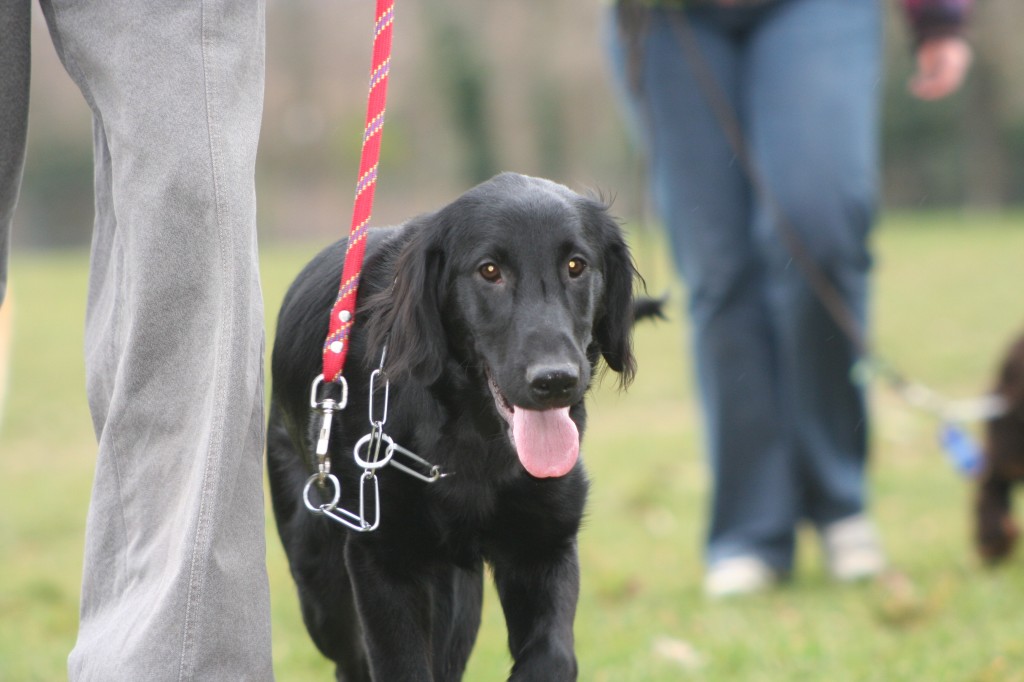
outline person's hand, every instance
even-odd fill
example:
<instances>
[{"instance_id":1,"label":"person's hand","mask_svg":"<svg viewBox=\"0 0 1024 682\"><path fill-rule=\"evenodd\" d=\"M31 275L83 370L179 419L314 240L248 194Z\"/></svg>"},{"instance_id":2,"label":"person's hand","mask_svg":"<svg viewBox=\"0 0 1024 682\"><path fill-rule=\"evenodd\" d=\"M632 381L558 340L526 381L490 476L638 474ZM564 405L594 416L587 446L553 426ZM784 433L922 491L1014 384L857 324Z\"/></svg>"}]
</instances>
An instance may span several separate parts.
<instances>
[{"instance_id":1,"label":"person's hand","mask_svg":"<svg viewBox=\"0 0 1024 682\"><path fill-rule=\"evenodd\" d=\"M943 98L955 92L961 85L971 64L973 54L970 45L958 35L926 39L918 48L916 53L917 69L909 84L909 89L913 95L923 100L934 100Z\"/></svg>"}]
</instances>

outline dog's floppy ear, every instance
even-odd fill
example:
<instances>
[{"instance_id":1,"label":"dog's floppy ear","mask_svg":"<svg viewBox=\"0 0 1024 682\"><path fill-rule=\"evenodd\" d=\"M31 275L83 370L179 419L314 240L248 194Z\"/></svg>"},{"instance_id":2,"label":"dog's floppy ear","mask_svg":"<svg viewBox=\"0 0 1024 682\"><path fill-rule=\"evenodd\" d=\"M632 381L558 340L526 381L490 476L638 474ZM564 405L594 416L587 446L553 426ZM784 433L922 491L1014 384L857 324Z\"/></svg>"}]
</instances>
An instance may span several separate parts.
<instances>
[{"instance_id":1,"label":"dog's floppy ear","mask_svg":"<svg viewBox=\"0 0 1024 682\"><path fill-rule=\"evenodd\" d=\"M633 301L634 281L638 274L619 225L608 213L607 206L600 202L588 199L584 202L583 213L591 234L596 235L603 261L602 266L604 285L602 305L595 323L594 335L601 353L609 367L620 375L621 384L626 387L633 379L637 368L632 350L632 330L634 318Z\"/></svg>"},{"instance_id":2,"label":"dog's floppy ear","mask_svg":"<svg viewBox=\"0 0 1024 682\"><path fill-rule=\"evenodd\" d=\"M374 311L369 315L367 333L367 348L371 357L387 344L385 370L391 380L410 376L424 383L430 384L441 374L446 341L440 313L442 288L441 275L443 255L438 238L437 215L428 215L417 219L407 227L415 232L395 257L394 278L392 285L374 296L368 303L368 309ZM367 362L376 363L377 359L369 357Z\"/></svg>"}]
</instances>

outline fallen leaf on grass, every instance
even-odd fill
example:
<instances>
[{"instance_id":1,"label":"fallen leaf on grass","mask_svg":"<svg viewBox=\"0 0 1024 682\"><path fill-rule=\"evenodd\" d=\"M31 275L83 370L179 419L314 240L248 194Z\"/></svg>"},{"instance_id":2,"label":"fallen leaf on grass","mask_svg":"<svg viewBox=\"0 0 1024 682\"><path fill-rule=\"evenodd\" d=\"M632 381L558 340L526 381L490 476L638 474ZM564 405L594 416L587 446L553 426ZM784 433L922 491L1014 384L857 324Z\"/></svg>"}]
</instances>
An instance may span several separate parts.
<instances>
[{"instance_id":1,"label":"fallen leaf on grass","mask_svg":"<svg viewBox=\"0 0 1024 682\"><path fill-rule=\"evenodd\" d=\"M695 670L701 668L704 664L704 659L691 644L682 640L665 636L655 638L653 646L655 656L675 664L681 668L688 670Z\"/></svg>"},{"instance_id":2,"label":"fallen leaf on grass","mask_svg":"<svg viewBox=\"0 0 1024 682\"><path fill-rule=\"evenodd\" d=\"M925 604L912 580L902 572L891 570L879 576L875 581L872 587L872 599L879 618L882 622L890 626L905 627L915 623L926 615Z\"/></svg>"}]
</instances>

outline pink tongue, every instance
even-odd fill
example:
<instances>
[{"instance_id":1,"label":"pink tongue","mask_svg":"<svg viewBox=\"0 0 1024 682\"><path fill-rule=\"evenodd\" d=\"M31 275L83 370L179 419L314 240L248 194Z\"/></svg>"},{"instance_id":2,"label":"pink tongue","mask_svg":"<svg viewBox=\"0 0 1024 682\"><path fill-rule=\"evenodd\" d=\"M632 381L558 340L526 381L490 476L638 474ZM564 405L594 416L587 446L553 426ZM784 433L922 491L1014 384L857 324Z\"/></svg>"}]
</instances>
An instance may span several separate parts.
<instances>
[{"instance_id":1,"label":"pink tongue","mask_svg":"<svg viewBox=\"0 0 1024 682\"><path fill-rule=\"evenodd\" d=\"M570 419L568 407L541 411L528 410L514 406L513 419L513 437L520 461L529 474L539 478L558 477L567 474L573 467L579 455L579 435L575 423Z\"/></svg>"}]
</instances>

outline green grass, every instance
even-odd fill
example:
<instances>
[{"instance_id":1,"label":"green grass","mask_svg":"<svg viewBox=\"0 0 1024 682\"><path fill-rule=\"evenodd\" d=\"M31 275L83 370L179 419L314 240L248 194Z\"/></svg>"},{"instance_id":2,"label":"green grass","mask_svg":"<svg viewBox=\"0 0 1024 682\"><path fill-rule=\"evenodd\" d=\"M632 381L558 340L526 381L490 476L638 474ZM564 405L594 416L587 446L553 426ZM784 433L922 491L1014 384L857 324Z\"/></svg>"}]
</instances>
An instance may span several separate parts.
<instances>
[{"instance_id":1,"label":"green grass","mask_svg":"<svg viewBox=\"0 0 1024 682\"><path fill-rule=\"evenodd\" d=\"M934 423L880 386L874 388L872 506L896 570L873 585L838 586L826 579L812 534L802 537L796 580L772 594L715 604L702 597L700 551L707 475L702 458L679 290L671 279L660 241L646 233L635 235L639 261L654 293L671 286L676 293L672 324L643 325L636 334L640 373L629 393L618 393L610 376L594 397L584 452L594 483L587 521L579 542L584 574L576 630L582 680L598 682L697 680L1024 680L1024 556L995 571L978 565L969 548L970 485L951 471L934 442ZM16 325L12 373L0 448L0 681L59 680L75 636L83 528L94 459L93 432L84 399L81 341L86 265L84 253L13 254L12 279ZM1024 325L1024 216L939 216L893 216L877 232L874 337L884 355L908 374L953 397L971 397L986 389L1002 349ZM268 525L268 558L273 602L274 656L278 679L287 682L330 678L330 669L308 642L275 530ZM493 592L488 592L482 629L466 680L503 680L509 667L503 621ZM267 248L262 268L269 327L287 283L317 247Z\"/></svg>"}]
</instances>

